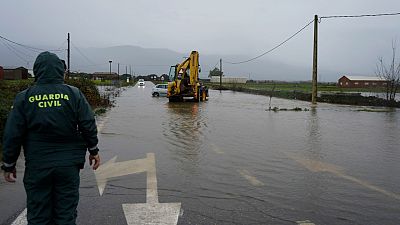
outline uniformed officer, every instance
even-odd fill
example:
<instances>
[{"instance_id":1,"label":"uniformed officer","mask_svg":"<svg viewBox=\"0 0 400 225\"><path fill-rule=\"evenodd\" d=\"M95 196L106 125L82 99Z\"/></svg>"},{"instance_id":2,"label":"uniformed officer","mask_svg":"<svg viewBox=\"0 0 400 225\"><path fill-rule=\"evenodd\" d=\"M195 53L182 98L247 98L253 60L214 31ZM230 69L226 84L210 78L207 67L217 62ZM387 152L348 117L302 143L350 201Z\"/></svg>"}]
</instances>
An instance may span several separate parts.
<instances>
[{"instance_id":1,"label":"uniformed officer","mask_svg":"<svg viewBox=\"0 0 400 225\"><path fill-rule=\"evenodd\" d=\"M3 138L3 167L5 180L9 182L15 182L16 174L15 165L23 146L26 166L23 180L27 196L27 217L29 225L45 225L49 224L66 225L74 225L76 220L76 210L79 198L79 171L84 166L86 151L89 150L89 161L95 171L100 164L100 159L97 146L98 141L96 123L90 106L81 91L77 88L64 84L64 67L62 62L54 53L43 52L36 59L33 70L37 81L33 86L17 94L11 111L8 117Z\"/></svg>"}]
</instances>

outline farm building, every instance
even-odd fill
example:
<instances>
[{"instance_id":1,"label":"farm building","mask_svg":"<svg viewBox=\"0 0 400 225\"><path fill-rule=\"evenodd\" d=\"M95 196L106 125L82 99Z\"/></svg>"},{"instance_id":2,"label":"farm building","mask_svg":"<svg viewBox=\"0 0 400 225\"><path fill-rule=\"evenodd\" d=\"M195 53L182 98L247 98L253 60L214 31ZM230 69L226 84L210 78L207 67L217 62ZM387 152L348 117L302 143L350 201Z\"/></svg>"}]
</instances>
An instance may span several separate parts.
<instances>
[{"instance_id":1,"label":"farm building","mask_svg":"<svg viewBox=\"0 0 400 225\"><path fill-rule=\"evenodd\" d=\"M338 85L339 87L348 88L365 88L372 87L370 88L377 87L384 87L387 85L387 81L383 78L379 77L359 76L348 76L346 75L341 77L338 81Z\"/></svg>"},{"instance_id":2,"label":"farm building","mask_svg":"<svg viewBox=\"0 0 400 225\"><path fill-rule=\"evenodd\" d=\"M168 82L169 80L169 76L166 74L162 74L159 78L160 81Z\"/></svg>"},{"instance_id":3,"label":"farm building","mask_svg":"<svg viewBox=\"0 0 400 225\"><path fill-rule=\"evenodd\" d=\"M9 80L13 80L28 79L28 71L26 68L22 67L17 67L19 68L11 69L3 69L2 67L2 72L0 72L0 79Z\"/></svg>"},{"instance_id":4,"label":"farm building","mask_svg":"<svg viewBox=\"0 0 400 225\"><path fill-rule=\"evenodd\" d=\"M149 81L154 80L158 80L158 76L155 74L151 74L147 76L147 80L151 80Z\"/></svg>"},{"instance_id":5,"label":"farm building","mask_svg":"<svg viewBox=\"0 0 400 225\"><path fill-rule=\"evenodd\" d=\"M0 80L3 80L4 76L3 67L0 66Z\"/></svg>"},{"instance_id":6,"label":"farm building","mask_svg":"<svg viewBox=\"0 0 400 225\"><path fill-rule=\"evenodd\" d=\"M222 83L245 83L247 82L247 78L243 77L222 77L221 80ZM218 76L212 76L210 80L212 84L213 83L219 83L220 81L220 77Z\"/></svg>"},{"instance_id":7,"label":"farm building","mask_svg":"<svg viewBox=\"0 0 400 225\"><path fill-rule=\"evenodd\" d=\"M117 73L111 72L113 73L107 72L95 72L94 74L93 72L92 79L97 80L117 80L119 76L118 75Z\"/></svg>"}]
</instances>

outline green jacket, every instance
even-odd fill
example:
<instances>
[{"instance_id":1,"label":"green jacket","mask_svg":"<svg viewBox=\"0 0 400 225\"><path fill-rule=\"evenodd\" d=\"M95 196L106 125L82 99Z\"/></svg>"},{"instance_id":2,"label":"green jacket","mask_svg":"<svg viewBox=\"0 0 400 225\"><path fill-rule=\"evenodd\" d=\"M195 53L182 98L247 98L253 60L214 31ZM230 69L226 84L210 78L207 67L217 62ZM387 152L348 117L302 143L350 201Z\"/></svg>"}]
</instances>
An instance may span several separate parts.
<instances>
[{"instance_id":1,"label":"green jacket","mask_svg":"<svg viewBox=\"0 0 400 225\"><path fill-rule=\"evenodd\" d=\"M96 125L93 113L90 106L82 93L78 88L64 84L63 78L64 72L64 66L62 62L55 54L47 52L43 52L37 58L34 65L34 73L37 80L35 85L17 94L11 111L8 117L3 138L3 160L6 166L13 166L18 158L23 145L26 164L27 167L43 168L61 166L69 166L83 164L85 160L86 150L91 149L96 147L98 142Z\"/></svg>"}]
</instances>

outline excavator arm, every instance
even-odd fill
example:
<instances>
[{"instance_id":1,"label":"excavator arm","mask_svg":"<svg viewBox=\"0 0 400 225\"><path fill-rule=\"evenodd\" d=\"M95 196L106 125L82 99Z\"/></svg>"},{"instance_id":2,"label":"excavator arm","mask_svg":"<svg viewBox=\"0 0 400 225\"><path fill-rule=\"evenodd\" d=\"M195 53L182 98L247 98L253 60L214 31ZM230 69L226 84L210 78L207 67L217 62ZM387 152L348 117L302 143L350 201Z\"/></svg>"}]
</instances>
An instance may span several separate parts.
<instances>
[{"instance_id":1,"label":"excavator arm","mask_svg":"<svg viewBox=\"0 0 400 225\"><path fill-rule=\"evenodd\" d=\"M201 98L202 94L199 89L203 90L199 82L199 74L200 70L199 65L199 55L197 51L192 51L189 57L187 58L181 63L171 67L170 72L170 78L174 77L168 85L168 91L167 95L171 101L183 101L183 97L192 97L195 101L202 100L200 99L206 100L206 96ZM172 76L171 72L174 72L174 75ZM172 68L176 68L173 70Z\"/></svg>"}]
</instances>

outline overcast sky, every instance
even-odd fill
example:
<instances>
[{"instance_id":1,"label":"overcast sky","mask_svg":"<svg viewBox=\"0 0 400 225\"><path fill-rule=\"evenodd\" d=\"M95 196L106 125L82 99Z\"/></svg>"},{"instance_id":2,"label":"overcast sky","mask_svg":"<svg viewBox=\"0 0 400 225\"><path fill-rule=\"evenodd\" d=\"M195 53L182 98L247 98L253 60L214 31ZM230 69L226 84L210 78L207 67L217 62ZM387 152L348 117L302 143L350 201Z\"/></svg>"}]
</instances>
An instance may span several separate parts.
<instances>
[{"instance_id":1,"label":"overcast sky","mask_svg":"<svg viewBox=\"0 0 400 225\"><path fill-rule=\"evenodd\" d=\"M202 54L227 55L242 55L243 57L224 59L228 61L240 61L257 55L275 46L312 20L315 13L321 16L384 13L400 12L400 0L394 0L278 0L204 0L198 1L184 0L73 0L65 1L55 0L6 0L1 2L0 25L0 35L21 43L37 46L49 45L54 46L65 46L66 35L70 31L72 41L76 47L104 47L122 45L133 45L149 48L167 48L184 54L196 49ZM322 69L339 71L344 73L361 74L373 73L378 56L386 56L390 54L392 40L397 39L400 51L400 16L348 19L323 19L319 25L319 65ZM311 67L313 27L309 27L289 42L264 58L299 66Z\"/></svg>"}]
</instances>

